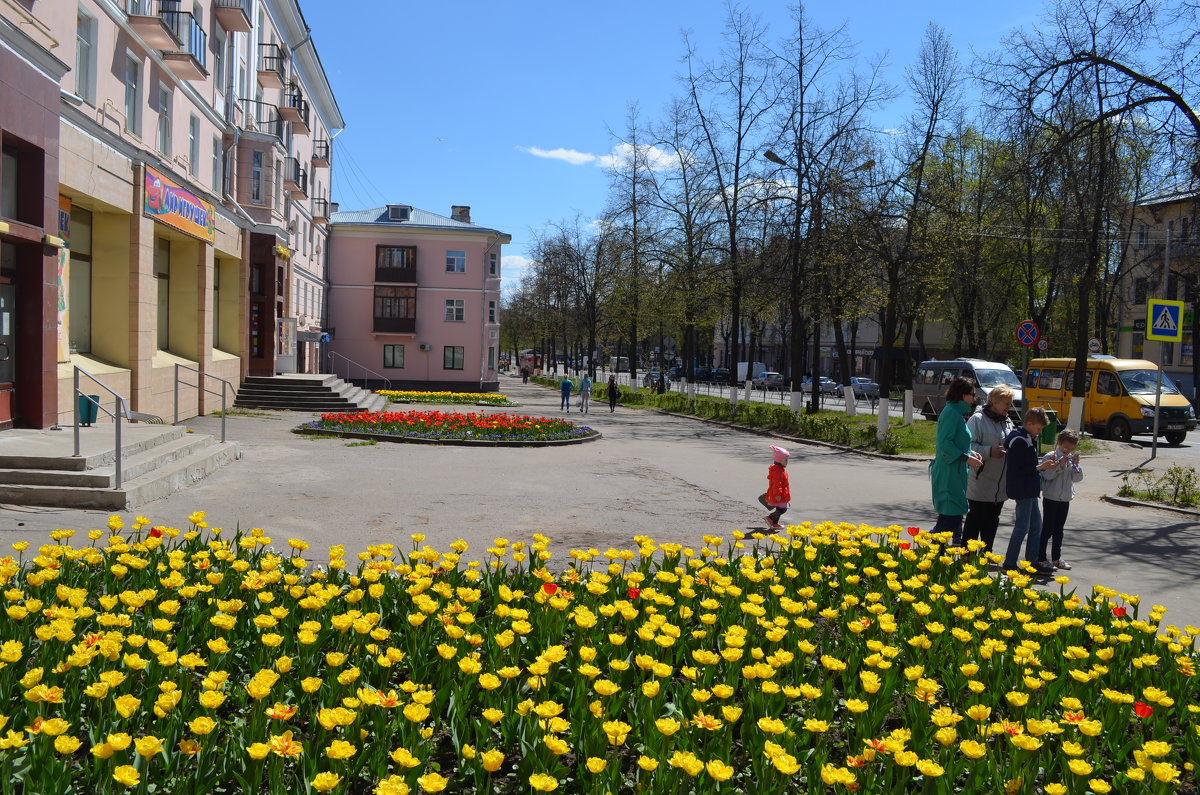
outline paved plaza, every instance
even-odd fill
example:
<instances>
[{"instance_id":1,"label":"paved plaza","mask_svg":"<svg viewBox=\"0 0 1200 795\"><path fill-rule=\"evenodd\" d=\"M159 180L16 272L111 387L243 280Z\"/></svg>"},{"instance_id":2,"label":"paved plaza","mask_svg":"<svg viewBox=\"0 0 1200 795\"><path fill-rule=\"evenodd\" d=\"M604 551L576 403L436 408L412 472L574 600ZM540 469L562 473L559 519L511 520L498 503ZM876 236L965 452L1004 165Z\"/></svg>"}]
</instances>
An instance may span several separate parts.
<instances>
[{"instance_id":1,"label":"paved plaza","mask_svg":"<svg viewBox=\"0 0 1200 795\"><path fill-rule=\"evenodd\" d=\"M337 439L309 439L290 432L309 416L289 413L228 418L228 437L242 444L245 456L185 491L137 509L155 523L183 526L192 510L206 510L210 524L228 529L262 527L282 546L290 536L305 539L317 549L340 542L352 553L378 541L409 545L409 533L425 533L427 543L441 549L461 537L480 555L496 536L523 540L538 531L552 537L560 564L570 547L631 548L633 535L697 544L701 535L763 526L756 496L764 491L773 438L653 411L623 408L610 415L606 404L594 402L591 414L570 416L599 430L604 438L590 443L542 448L484 448L383 443L352 447ZM1200 527L1195 516L1143 507L1118 507L1100 499L1117 491L1123 472L1147 459L1140 445L1110 446L1110 451L1083 460L1086 477L1071 508L1063 554L1074 566L1071 586L1085 591L1098 582L1167 606L1169 623L1200 625ZM789 469L794 500L785 522L822 521L929 527L934 523L926 461L887 460L807 444L782 442L794 453ZM0 506L0 545L21 539L40 540L56 527L84 530L106 526L106 512ZM560 416L558 392L507 377L500 387L522 405L518 413ZM1189 450L1161 449L1156 468L1163 469L1174 461L1195 462ZM187 423L200 432L218 432L219 419L203 416ZM1012 520L1012 503L1006 507L996 545L1003 550Z\"/></svg>"}]
</instances>

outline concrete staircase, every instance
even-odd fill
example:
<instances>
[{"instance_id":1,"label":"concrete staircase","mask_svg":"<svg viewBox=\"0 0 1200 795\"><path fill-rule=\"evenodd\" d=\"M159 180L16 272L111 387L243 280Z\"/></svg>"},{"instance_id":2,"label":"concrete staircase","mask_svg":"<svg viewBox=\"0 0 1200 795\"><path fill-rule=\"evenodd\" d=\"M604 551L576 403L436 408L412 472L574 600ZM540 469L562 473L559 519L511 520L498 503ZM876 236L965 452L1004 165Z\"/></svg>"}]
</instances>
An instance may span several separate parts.
<instances>
[{"instance_id":1,"label":"concrete staircase","mask_svg":"<svg viewBox=\"0 0 1200 795\"><path fill-rule=\"evenodd\" d=\"M249 376L241 384L234 407L250 409L281 410L315 413L336 412L379 411L389 404L387 398L342 380L335 375L321 374L292 374L269 377Z\"/></svg>"},{"instance_id":2,"label":"concrete staircase","mask_svg":"<svg viewBox=\"0 0 1200 795\"><path fill-rule=\"evenodd\" d=\"M122 487L115 489L115 466L114 429L110 423L81 429L81 456L74 457L72 431L6 431L0 440L0 503L85 509L128 510L186 488L242 455L238 442L219 442L209 435L188 432L184 427L138 424L124 425L122 444Z\"/></svg>"}]
</instances>

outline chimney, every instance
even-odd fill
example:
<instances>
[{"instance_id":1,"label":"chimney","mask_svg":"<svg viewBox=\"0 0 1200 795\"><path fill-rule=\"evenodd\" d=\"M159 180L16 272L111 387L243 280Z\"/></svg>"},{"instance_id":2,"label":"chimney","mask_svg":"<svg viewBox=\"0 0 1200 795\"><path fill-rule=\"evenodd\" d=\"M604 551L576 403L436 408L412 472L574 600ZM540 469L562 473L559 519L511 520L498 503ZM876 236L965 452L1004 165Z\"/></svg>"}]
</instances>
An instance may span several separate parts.
<instances>
[{"instance_id":1,"label":"chimney","mask_svg":"<svg viewBox=\"0 0 1200 795\"><path fill-rule=\"evenodd\" d=\"M335 213L339 211L339 202L330 202L330 212Z\"/></svg>"},{"instance_id":2,"label":"chimney","mask_svg":"<svg viewBox=\"0 0 1200 795\"><path fill-rule=\"evenodd\" d=\"M470 210L470 206L465 206L453 205L451 209L451 218L453 220L465 223L471 223Z\"/></svg>"}]
</instances>

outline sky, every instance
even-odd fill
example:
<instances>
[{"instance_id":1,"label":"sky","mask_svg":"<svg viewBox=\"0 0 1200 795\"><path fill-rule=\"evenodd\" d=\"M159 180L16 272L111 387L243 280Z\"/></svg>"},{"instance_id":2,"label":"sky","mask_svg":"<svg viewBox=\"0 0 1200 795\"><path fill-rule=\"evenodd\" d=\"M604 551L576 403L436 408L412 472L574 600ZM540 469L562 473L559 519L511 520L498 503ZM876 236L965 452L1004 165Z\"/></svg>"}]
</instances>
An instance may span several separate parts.
<instances>
[{"instance_id":1,"label":"sky","mask_svg":"<svg viewBox=\"0 0 1200 795\"><path fill-rule=\"evenodd\" d=\"M526 264L534 233L548 224L577 215L594 220L603 208L607 191L606 161L612 154L634 102L645 120L657 120L671 98L680 94L684 31L688 32L702 57L716 57L727 9L721 0L536 0L429 2L299 0L346 126L334 141L332 198L344 211L401 203L449 216L451 205L470 205L473 223L512 234L501 264L506 291L517 282ZM986 3L975 0L860 0L854 4L821 0L806 5L811 21L826 29L844 24L861 57L884 56L886 80L902 86L905 67L915 62L928 21L941 24L967 64L973 51L993 51L1014 28L1035 26L1044 8L1043 0ZM743 5L779 35L791 27L787 2L750 0ZM877 129L898 126L909 109L903 96L879 114Z\"/></svg>"}]
</instances>

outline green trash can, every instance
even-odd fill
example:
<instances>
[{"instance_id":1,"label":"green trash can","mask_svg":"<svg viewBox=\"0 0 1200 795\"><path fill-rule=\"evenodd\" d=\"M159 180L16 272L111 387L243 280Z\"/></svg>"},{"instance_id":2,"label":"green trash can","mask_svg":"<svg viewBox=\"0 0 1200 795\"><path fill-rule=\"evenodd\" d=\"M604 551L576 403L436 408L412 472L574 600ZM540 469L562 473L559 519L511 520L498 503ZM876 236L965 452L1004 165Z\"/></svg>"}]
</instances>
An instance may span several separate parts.
<instances>
[{"instance_id":1,"label":"green trash can","mask_svg":"<svg viewBox=\"0 0 1200 795\"><path fill-rule=\"evenodd\" d=\"M1048 423L1040 434L1039 440L1041 444L1053 447L1058 431L1057 412L1053 410L1047 410Z\"/></svg>"},{"instance_id":2,"label":"green trash can","mask_svg":"<svg viewBox=\"0 0 1200 795\"><path fill-rule=\"evenodd\" d=\"M90 426L97 420L99 403L100 399L98 395L79 395L77 398L77 404L80 426Z\"/></svg>"}]
</instances>

